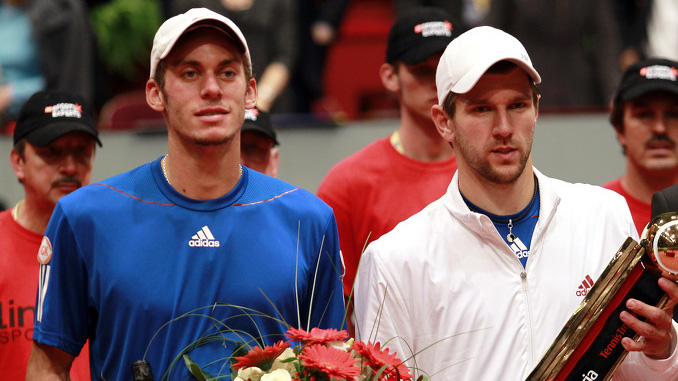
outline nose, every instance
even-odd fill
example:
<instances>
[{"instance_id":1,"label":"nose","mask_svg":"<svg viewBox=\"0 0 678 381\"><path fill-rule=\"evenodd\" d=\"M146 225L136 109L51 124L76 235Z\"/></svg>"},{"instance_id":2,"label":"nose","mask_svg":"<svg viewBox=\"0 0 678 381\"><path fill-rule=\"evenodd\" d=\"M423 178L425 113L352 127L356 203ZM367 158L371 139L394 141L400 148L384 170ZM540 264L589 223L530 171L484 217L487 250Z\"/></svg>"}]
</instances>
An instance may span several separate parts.
<instances>
[{"instance_id":1,"label":"nose","mask_svg":"<svg viewBox=\"0 0 678 381\"><path fill-rule=\"evenodd\" d=\"M653 133L657 135L661 135L666 134L667 128L667 121L665 117L664 116L660 116L653 119L651 129Z\"/></svg>"},{"instance_id":2,"label":"nose","mask_svg":"<svg viewBox=\"0 0 678 381\"><path fill-rule=\"evenodd\" d=\"M77 173L77 161L73 153L64 155L60 165L60 171L62 174L71 176Z\"/></svg>"},{"instance_id":3,"label":"nose","mask_svg":"<svg viewBox=\"0 0 678 381\"><path fill-rule=\"evenodd\" d=\"M512 134L513 130L509 113L506 109L498 108L495 114L494 127L492 131L493 134L496 138L503 139L509 138Z\"/></svg>"},{"instance_id":4,"label":"nose","mask_svg":"<svg viewBox=\"0 0 678 381\"><path fill-rule=\"evenodd\" d=\"M204 76L204 82L201 91L201 97L207 99L218 99L222 96L222 91L220 86L218 80L215 75L210 73Z\"/></svg>"}]
</instances>

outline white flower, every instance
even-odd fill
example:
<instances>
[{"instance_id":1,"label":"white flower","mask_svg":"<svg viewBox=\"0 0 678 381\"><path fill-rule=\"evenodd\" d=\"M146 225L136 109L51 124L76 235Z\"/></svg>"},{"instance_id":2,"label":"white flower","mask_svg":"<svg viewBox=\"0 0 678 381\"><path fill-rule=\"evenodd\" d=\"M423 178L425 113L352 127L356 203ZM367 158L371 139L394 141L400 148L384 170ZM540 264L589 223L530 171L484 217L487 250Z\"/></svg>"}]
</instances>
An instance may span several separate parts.
<instances>
[{"instance_id":1,"label":"white flower","mask_svg":"<svg viewBox=\"0 0 678 381\"><path fill-rule=\"evenodd\" d=\"M248 367L250 368L240 369L239 368L236 381L244 380L243 381L251 380L249 381L260 381L265 373L261 369L257 367Z\"/></svg>"},{"instance_id":2,"label":"white flower","mask_svg":"<svg viewBox=\"0 0 678 381\"><path fill-rule=\"evenodd\" d=\"M290 358L296 358L294 351L288 347L276 358L270 370L272 371L280 369L284 369L289 373L295 373L296 369L293 362L287 362L283 363L282 361Z\"/></svg>"},{"instance_id":3,"label":"white flower","mask_svg":"<svg viewBox=\"0 0 678 381\"><path fill-rule=\"evenodd\" d=\"M348 352L351 346L352 341L350 345L348 342L341 340L343 341L333 341L328 343L327 346L335 348L344 351Z\"/></svg>"},{"instance_id":4,"label":"white flower","mask_svg":"<svg viewBox=\"0 0 678 381\"><path fill-rule=\"evenodd\" d=\"M287 370L281 369L277 369L268 374L265 374L262 378L261 376L261 381L290 381L292 380L291 376Z\"/></svg>"}]
</instances>

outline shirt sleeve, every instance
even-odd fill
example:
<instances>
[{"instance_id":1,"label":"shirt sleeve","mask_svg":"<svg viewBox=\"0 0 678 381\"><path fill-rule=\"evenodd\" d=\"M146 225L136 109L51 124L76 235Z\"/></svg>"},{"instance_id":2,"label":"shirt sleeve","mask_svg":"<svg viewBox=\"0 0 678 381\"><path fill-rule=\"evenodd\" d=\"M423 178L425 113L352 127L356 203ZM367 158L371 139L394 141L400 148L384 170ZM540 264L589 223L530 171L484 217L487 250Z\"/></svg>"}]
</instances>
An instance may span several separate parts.
<instances>
[{"instance_id":1,"label":"shirt sleeve","mask_svg":"<svg viewBox=\"0 0 678 381\"><path fill-rule=\"evenodd\" d=\"M398 283L392 280L380 258L377 254L377 250L372 243L365 251L356 279L355 293L356 339L364 342L381 343L382 347L386 347L397 353L397 357L402 360L412 359L414 354L408 343L412 342L412 323L408 314L405 310L406 303L403 299ZM406 365L412 369L415 364L405 361Z\"/></svg>"},{"instance_id":2,"label":"shirt sleeve","mask_svg":"<svg viewBox=\"0 0 678 381\"><path fill-rule=\"evenodd\" d=\"M640 352L633 352L629 353L617 372L614 376L613 381L640 381L663 380L674 380L678 379L678 344L669 358L660 360L651 358ZM678 336L678 323L672 321L674 333L674 338Z\"/></svg>"},{"instance_id":3,"label":"shirt sleeve","mask_svg":"<svg viewBox=\"0 0 678 381\"><path fill-rule=\"evenodd\" d=\"M59 202L48 225L38 257L40 264L40 271L33 338L37 342L58 348L76 357L87 340L88 325L86 281L87 277L86 270L78 244L76 235Z\"/></svg>"},{"instance_id":4,"label":"shirt sleeve","mask_svg":"<svg viewBox=\"0 0 678 381\"><path fill-rule=\"evenodd\" d=\"M342 289L342 274L343 270L336 222L331 214L327 221L324 233L320 240L319 248L312 257L317 259L312 262L313 268L310 272L312 287L307 299L311 301L310 322L309 331L312 327L345 329L345 310Z\"/></svg>"}]
</instances>

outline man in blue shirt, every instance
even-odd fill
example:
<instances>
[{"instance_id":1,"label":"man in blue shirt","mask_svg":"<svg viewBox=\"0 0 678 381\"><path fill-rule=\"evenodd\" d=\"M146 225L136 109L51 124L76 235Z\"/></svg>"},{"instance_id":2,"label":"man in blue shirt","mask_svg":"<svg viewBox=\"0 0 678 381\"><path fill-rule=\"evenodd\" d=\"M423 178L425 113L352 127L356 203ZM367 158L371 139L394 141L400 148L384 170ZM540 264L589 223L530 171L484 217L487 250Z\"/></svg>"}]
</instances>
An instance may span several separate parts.
<instances>
[{"instance_id":1,"label":"man in blue shirt","mask_svg":"<svg viewBox=\"0 0 678 381\"><path fill-rule=\"evenodd\" d=\"M181 356L187 355L212 376L228 378L230 356L242 341L250 346L268 344L283 339L288 326L341 328L344 312L341 284L341 263L335 219L330 208L309 192L240 166L240 133L246 110L255 106L257 91L245 38L233 21L205 9L194 9L166 21L157 32L151 54L151 73L145 89L149 105L164 115L168 128L168 154L141 167L75 192L56 206L38 256L41 266L33 349L26 379L44 379L49 376L63 375L86 339L90 338L91 370L93 377L112 380L132 379L132 364L138 360L147 360L156 376L181 379L189 377Z\"/></svg>"}]
</instances>

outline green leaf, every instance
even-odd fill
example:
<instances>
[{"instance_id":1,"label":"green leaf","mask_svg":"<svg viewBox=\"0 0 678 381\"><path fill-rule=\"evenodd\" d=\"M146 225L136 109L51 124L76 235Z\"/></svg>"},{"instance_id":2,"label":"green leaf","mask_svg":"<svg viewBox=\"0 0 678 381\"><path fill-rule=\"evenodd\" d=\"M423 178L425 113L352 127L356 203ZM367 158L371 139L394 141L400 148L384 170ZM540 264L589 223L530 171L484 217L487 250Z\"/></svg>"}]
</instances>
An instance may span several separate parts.
<instances>
[{"instance_id":1,"label":"green leaf","mask_svg":"<svg viewBox=\"0 0 678 381\"><path fill-rule=\"evenodd\" d=\"M218 379L209 373L205 371L187 355L183 355L183 358L186 365L191 374L199 381L215 381Z\"/></svg>"}]
</instances>

